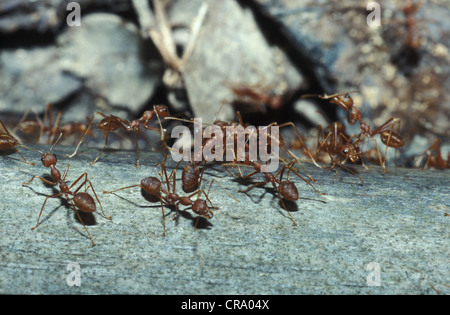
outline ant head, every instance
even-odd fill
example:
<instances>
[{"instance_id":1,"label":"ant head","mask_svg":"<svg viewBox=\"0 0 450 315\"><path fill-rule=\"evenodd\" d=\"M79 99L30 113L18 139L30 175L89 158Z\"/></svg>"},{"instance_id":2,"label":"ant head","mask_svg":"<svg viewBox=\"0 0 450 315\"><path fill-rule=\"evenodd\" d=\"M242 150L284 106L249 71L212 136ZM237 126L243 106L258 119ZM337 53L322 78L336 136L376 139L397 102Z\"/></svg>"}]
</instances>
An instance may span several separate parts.
<instances>
[{"instance_id":1,"label":"ant head","mask_svg":"<svg viewBox=\"0 0 450 315\"><path fill-rule=\"evenodd\" d=\"M41 159L43 166L48 168L57 164L57 159L56 155L55 155L51 153L44 153L46 154L42 154Z\"/></svg>"},{"instance_id":2,"label":"ant head","mask_svg":"<svg viewBox=\"0 0 450 315\"><path fill-rule=\"evenodd\" d=\"M163 105L154 105L154 109L159 117L166 118L164 117L169 117L171 115L167 106Z\"/></svg>"},{"instance_id":3,"label":"ant head","mask_svg":"<svg viewBox=\"0 0 450 315\"><path fill-rule=\"evenodd\" d=\"M344 109L348 109L353 108L354 102L352 98L349 93L344 93L346 94L340 94L334 97L330 100L330 102L336 104Z\"/></svg>"},{"instance_id":4,"label":"ant head","mask_svg":"<svg viewBox=\"0 0 450 315\"><path fill-rule=\"evenodd\" d=\"M349 144L342 146L341 153L344 155L353 163L358 163L360 159L360 158L356 149L354 145L350 144Z\"/></svg>"},{"instance_id":5,"label":"ant head","mask_svg":"<svg viewBox=\"0 0 450 315\"><path fill-rule=\"evenodd\" d=\"M42 153L41 151L37 151L41 153L41 160L43 165L48 168L48 167L55 166L57 163L57 158L55 154L51 153L53 149L58 142L61 138L63 134L62 131L59 135L59 136L55 142L50 149L48 153Z\"/></svg>"},{"instance_id":6,"label":"ant head","mask_svg":"<svg viewBox=\"0 0 450 315\"><path fill-rule=\"evenodd\" d=\"M195 214L203 216L209 219L213 218L212 217L212 213L209 209L205 201L201 199L197 199L193 204L192 206L192 210Z\"/></svg>"}]
</instances>

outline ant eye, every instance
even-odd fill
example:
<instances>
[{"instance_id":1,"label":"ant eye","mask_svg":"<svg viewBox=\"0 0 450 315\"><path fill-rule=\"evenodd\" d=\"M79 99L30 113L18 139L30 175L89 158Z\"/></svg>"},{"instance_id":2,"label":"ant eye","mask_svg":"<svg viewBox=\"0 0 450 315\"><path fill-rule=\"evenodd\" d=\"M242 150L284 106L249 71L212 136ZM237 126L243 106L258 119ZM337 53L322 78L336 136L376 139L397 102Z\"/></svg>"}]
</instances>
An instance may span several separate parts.
<instances>
[{"instance_id":1,"label":"ant eye","mask_svg":"<svg viewBox=\"0 0 450 315\"><path fill-rule=\"evenodd\" d=\"M44 160L44 158L41 158L42 163Z\"/></svg>"}]
</instances>

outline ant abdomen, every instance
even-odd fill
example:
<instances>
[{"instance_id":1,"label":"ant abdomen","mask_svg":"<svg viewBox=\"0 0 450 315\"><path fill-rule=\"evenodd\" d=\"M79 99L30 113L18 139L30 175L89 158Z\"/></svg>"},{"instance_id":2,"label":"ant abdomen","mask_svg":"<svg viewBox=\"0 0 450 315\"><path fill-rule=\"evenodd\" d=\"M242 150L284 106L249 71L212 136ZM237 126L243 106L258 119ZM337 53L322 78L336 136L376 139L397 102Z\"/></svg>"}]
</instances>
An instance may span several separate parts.
<instances>
[{"instance_id":1,"label":"ant abdomen","mask_svg":"<svg viewBox=\"0 0 450 315\"><path fill-rule=\"evenodd\" d=\"M294 201L298 200L299 196L298 190L294 183L290 181L283 181L279 184L279 188L281 196L285 199L290 201Z\"/></svg>"},{"instance_id":2,"label":"ant abdomen","mask_svg":"<svg viewBox=\"0 0 450 315\"><path fill-rule=\"evenodd\" d=\"M154 196L156 196L159 194L161 187L161 182L158 178L154 177L147 177L141 180L141 188L146 192Z\"/></svg>"},{"instance_id":3,"label":"ant abdomen","mask_svg":"<svg viewBox=\"0 0 450 315\"><path fill-rule=\"evenodd\" d=\"M182 172L182 177L183 189L187 191L189 191L193 189L197 186L199 179L200 175L200 171L198 167L196 165L190 164L185 167L184 168Z\"/></svg>"},{"instance_id":4,"label":"ant abdomen","mask_svg":"<svg viewBox=\"0 0 450 315\"><path fill-rule=\"evenodd\" d=\"M380 133L380 138L383 143L384 144L389 147L396 148L404 147L405 143L402 137L395 132L393 131L388 131L386 130Z\"/></svg>"},{"instance_id":5,"label":"ant abdomen","mask_svg":"<svg viewBox=\"0 0 450 315\"><path fill-rule=\"evenodd\" d=\"M1 139L0 144L0 150L7 150L11 149L17 145L18 144L18 140L16 139L9 138L7 139Z\"/></svg>"},{"instance_id":6,"label":"ant abdomen","mask_svg":"<svg viewBox=\"0 0 450 315\"><path fill-rule=\"evenodd\" d=\"M80 192L76 194L75 195L73 199L75 204L82 212L87 213L92 213L96 211L96 205L94 200L92 196L89 194L85 192Z\"/></svg>"}]
</instances>

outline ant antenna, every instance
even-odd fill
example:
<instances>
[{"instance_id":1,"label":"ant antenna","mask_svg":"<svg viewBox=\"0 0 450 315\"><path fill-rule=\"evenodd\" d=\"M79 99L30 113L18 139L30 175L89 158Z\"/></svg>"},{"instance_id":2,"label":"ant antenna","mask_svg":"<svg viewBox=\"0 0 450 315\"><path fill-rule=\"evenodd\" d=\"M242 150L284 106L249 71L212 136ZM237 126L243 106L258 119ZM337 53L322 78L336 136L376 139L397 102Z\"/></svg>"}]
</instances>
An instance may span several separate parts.
<instances>
[{"instance_id":1,"label":"ant antenna","mask_svg":"<svg viewBox=\"0 0 450 315\"><path fill-rule=\"evenodd\" d=\"M50 154L57 143L58 143L61 138L63 134L63 132L60 132L60 133L57 139L50 149L49 152Z\"/></svg>"}]
</instances>

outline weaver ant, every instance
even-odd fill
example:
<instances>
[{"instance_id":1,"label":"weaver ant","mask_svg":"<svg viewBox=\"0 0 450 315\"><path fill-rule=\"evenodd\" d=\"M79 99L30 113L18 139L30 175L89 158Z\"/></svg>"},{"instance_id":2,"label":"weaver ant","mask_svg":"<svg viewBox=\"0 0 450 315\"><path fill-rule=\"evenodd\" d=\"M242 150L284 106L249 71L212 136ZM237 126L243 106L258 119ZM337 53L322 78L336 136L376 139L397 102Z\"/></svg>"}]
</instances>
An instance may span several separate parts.
<instances>
[{"instance_id":1,"label":"weaver ant","mask_svg":"<svg viewBox=\"0 0 450 315\"><path fill-rule=\"evenodd\" d=\"M47 184L52 186L59 185L60 192L46 197L38 216L36 225L32 229L32 230L36 229L39 224L39 221L47 200L51 198L55 198L64 195L71 204L80 222L81 222L89 237L93 246L95 246L94 240L87 229L78 211L79 210L84 213L91 214L95 212L97 208L93 197L88 192L78 192L84 185L86 190L91 188L97 201L100 206L101 212L106 219L111 220L112 218L105 215L103 208L91 182L88 178L86 172L81 175L69 186L66 181L66 178L70 165L68 164L62 176L60 172L56 167L57 161L58 161L56 155L52 153L54 147L61 137L62 133L60 135L54 144L53 144L48 153L41 153L41 159L43 166L50 169L52 181L48 180L37 175L35 175L27 182L22 185L27 186L36 178ZM71 189L84 177L84 181L73 191ZM71 200L69 196L73 197Z\"/></svg>"},{"instance_id":2,"label":"weaver ant","mask_svg":"<svg viewBox=\"0 0 450 315\"><path fill-rule=\"evenodd\" d=\"M361 132L363 134L370 134L370 127L363 119L361 111L354 105L354 101L350 95L352 93L357 93L360 91L348 91L350 92L339 93L328 95L326 94L322 95L308 94L302 95L302 98L313 97L317 97L321 99L330 100L330 103L336 104L341 108L347 111L347 120L350 125L352 125L359 121Z\"/></svg>"},{"instance_id":3,"label":"weaver ant","mask_svg":"<svg viewBox=\"0 0 450 315\"><path fill-rule=\"evenodd\" d=\"M361 162L364 164L361 151L359 145L359 140L357 139L352 143L353 137L348 136L345 132L346 130L345 125L339 122L334 122L327 127L328 133L325 137L324 128L319 124L318 130L317 144L315 154L316 159L323 160L320 154L326 153L331 161L332 165L331 168L338 166L353 174L359 178L362 183L364 182L359 175L343 165L349 159L353 164ZM338 155L337 159L332 157Z\"/></svg>"},{"instance_id":4,"label":"weaver ant","mask_svg":"<svg viewBox=\"0 0 450 315\"><path fill-rule=\"evenodd\" d=\"M4 131L0 131L0 150L4 151L12 149L16 151L28 165L35 165L35 163L29 162L20 152L16 147L16 146L20 146L26 148L26 149L35 150L20 143L19 140L14 137L8 130L4 123L0 120L0 124L3 130Z\"/></svg>"},{"instance_id":5,"label":"weaver ant","mask_svg":"<svg viewBox=\"0 0 450 315\"><path fill-rule=\"evenodd\" d=\"M447 160L444 160L441 153L441 144L438 138L436 138L432 145L431 145L417 158L419 159L428 153L428 156L425 165L421 168L425 170L428 166L433 167L437 169L449 169L450 167L450 152L447 153Z\"/></svg>"},{"instance_id":6,"label":"weaver ant","mask_svg":"<svg viewBox=\"0 0 450 315\"><path fill-rule=\"evenodd\" d=\"M156 197L160 199L163 218L163 236L165 236L165 223L164 202L170 206L175 206L176 211L178 214L178 205L191 206L194 213L198 215L194 228L194 231L201 216L210 219L213 217L213 213L209 208L215 208L209 198L207 193L203 190L199 188L198 190L187 196L181 196L176 193L176 169L172 170L172 175L168 176L164 161L161 165L167 187L167 191L162 187L163 183L161 180L155 177L146 177L141 180L140 184L133 185L121 188L111 191L103 191L104 194L114 193L118 191L135 187L140 187L143 191L151 196ZM209 207L206 201L198 197L201 192L210 203ZM201 172L199 185L200 187L203 174L203 170ZM170 187L170 178L172 178L172 191ZM191 198L197 194L197 199L193 200ZM211 187L213 182L211 182L210 187Z\"/></svg>"},{"instance_id":7,"label":"weaver ant","mask_svg":"<svg viewBox=\"0 0 450 315\"><path fill-rule=\"evenodd\" d=\"M255 171L249 174L241 177L244 179L248 179L258 173L263 173L265 178L265 182L258 182L252 185L245 190L244 191L240 190L238 191L245 193L256 186L263 185L270 182L276 191L283 208L287 211L294 226L297 225L289 210L287 208L283 199L290 201L296 201L299 197L298 190L295 184L291 181L289 179L283 180L284 171L288 168L288 173L292 172L309 184L315 189L312 185L297 173L291 166L295 163L295 159L288 164L283 166L281 170L275 175L269 172L262 172L261 170L262 164L259 162L249 162L254 167ZM279 175L279 179L277 178Z\"/></svg>"},{"instance_id":8,"label":"weaver ant","mask_svg":"<svg viewBox=\"0 0 450 315\"><path fill-rule=\"evenodd\" d=\"M399 51L392 57L393 62L402 70L403 70L407 76L411 70L407 69L411 66L417 66L420 60L419 49L422 43L422 38L418 32L417 24L416 20L414 16L424 3L423 1L416 3L412 1L408 0L405 5L400 9L404 17L404 21L400 21L405 27L406 32L404 41L401 46Z\"/></svg>"},{"instance_id":9,"label":"weaver ant","mask_svg":"<svg viewBox=\"0 0 450 315\"><path fill-rule=\"evenodd\" d=\"M234 103L243 103L251 105L255 107L262 112L266 112L266 106L273 110L277 110L283 105L284 101L283 95L273 93L269 93L265 91L265 89L254 86L248 85L230 85L229 86L234 94L239 98L235 100L234 99Z\"/></svg>"},{"instance_id":10,"label":"weaver ant","mask_svg":"<svg viewBox=\"0 0 450 315\"><path fill-rule=\"evenodd\" d=\"M242 179L247 179L253 176L258 173L262 173L265 177L265 181L257 183L251 186L244 191L238 191L241 192L246 192L254 187L258 185L262 185L270 182L276 191L284 209L288 212L292 221L294 226L297 225L295 221L284 203L283 198L289 201L294 201L298 200L298 191L294 183L288 179L283 181L283 175L285 170L288 169L288 176L290 171L291 172L304 181L314 189L318 194L324 195L325 193L320 192L307 180L300 175L293 167L296 160L294 159L290 162L284 165L280 171L275 175L270 172L261 171L263 164L257 161L253 161L249 159L249 147L246 143L245 161L242 163L235 161L229 164L222 164L223 166L230 165L234 166L237 165L251 165L255 171L245 176L241 175ZM276 177L280 176L279 179ZM235 175L229 173L233 176Z\"/></svg>"},{"instance_id":11,"label":"weaver ant","mask_svg":"<svg viewBox=\"0 0 450 315\"><path fill-rule=\"evenodd\" d=\"M92 165L97 162L107 145L109 133L121 129L127 132L131 132L134 131L136 136L136 147L137 161L136 166L139 166L139 158L138 137L141 132L140 128L141 124L146 130L153 130L161 132L161 141L165 142L162 130L162 127L158 128L149 126L150 119L151 120L155 114L159 122L159 117L168 117L170 114L168 107L164 105L154 105L154 109L151 111L145 111L141 117L130 122L126 120L113 115L108 116L100 112L96 112L92 117L87 128L86 132L78 144L74 152L70 155L67 156L71 158L76 155L78 149L82 143L90 128L95 116L98 115L102 116L103 118L96 126L103 131L105 135L105 143L99 154L90 164Z\"/></svg>"},{"instance_id":12,"label":"weaver ant","mask_svg":"<svg viewBox=\"0 0 450 315\"><path fill-rule=\"evenodd\" d=\"M45 110L43 120L40 119L36 112L35 113L36 119L32 120L26 119L28 115L30 110L27 110L13 131L16 131L18 128L22 132L27 135L32 135L36 134L36 131L39 130L39 136L37 142L41 143L42 136L46 133L48 135L47 139L47 143L52 143L55 136L62 132L65 136L76 133L85 134L86 132L92 137L92 131L87 132L87 124L83 123L76 122L72 122L65 124L61 126L60 124L62 113L60 110L58 113L54 125L53 124L53 118L51 110L51 105L52 104L48 103ZM48 120L48 126L46 124Z\"/></svg>"},{"instance_id":13,"label":"weaver ant","mask_svg":"<svg viewBox=\"0 0 450 315\"><path fill-rule=\"evenodd\" d=\"M399 149L405 145L403 138L399 135L400 125L400 119L397 117L392 117L379 127L369 133L370 137L373 137L379 133L381 142L385 145L385 153L383 161L380 163L383 169L387 174L387 170L385 166L387 155L387 150L389 146L395 149ZM397 124L397 128L394 132L394 125ZM378 146L377 149L378 151Z\"/></svg>"},{"instance_id":14,"label":"weaver ant","mask_svg":"<svg viewBox=\"0 0 450 315\"><path fill-rule=\"evenodd\" d=\"M330 100L330 102L337 105L341 108L347 111L347 122L352 125L358 122L361 131L357 138L356 142L359 146L366 137L372 138L379 133L382 143L386 146L384 159L382 162L377 146L376 149L380 159L380 163L385 173L387 173L387 169L385 167L387 148L390 147L397 149L405 145L403 138L399 135L400 125L400 119L397 117L392 117L389 119L377 129L373 130L370 127L363 119L361 111L354 106L354 102L349 93L359 92L357 91L349 91L351 92L340 93L329 95L326 94L322 95L317 95L307 94L302 96L303 98L308 97L318 97L322 99ZM347 152L351 153L352 149L348 148ZM397 124L397 128L394 132L394 125ZM391 126L389 131L387 128Z\"/></svg>"}]
</instances>

